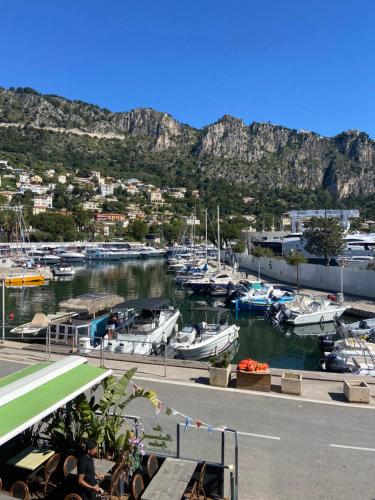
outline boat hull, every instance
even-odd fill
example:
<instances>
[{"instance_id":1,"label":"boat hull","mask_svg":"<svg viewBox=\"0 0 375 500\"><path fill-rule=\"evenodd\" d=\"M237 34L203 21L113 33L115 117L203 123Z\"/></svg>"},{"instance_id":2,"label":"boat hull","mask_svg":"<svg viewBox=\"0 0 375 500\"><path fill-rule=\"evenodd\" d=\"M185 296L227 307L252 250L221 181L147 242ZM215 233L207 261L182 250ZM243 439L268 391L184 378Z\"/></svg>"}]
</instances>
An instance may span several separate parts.
<instances>
[{"instance_id":1,"label":"boat hull","mask_svg":"<svg viewBox=\"0 0 375 500\"><path fill-rule=\"evenodd\" d=\"M26 275L22 276L14 276L6 277L5 280L5 284L8 285L20 285L32 283L34 284L39 283L43 283L45 280L44 276L40 275Z\"/></svg>"},{"instance_id":2,"label":"boat hull","mask_svg":"<svg viewBox=\"0 0 375 500\"><path fill-rule=\"evenodd\" d=\"M338 307L328 311L318 311L310 313L297 315L297 316L287 319L287 323L292 324L296 326L300 325L315 324L321 323L332 322L337 314L339 318L345 311L347 307Z\"/></svg>"},{"instance_id":3,"label":"boat hull","mask_svg":"<svg viewBox=\"0 0 375 500\"><path fill-rule=\"evenodd\" d=\"M204 342L197 344L192 344L191 346L178 348L176 344L172 345L177 356L186 360L198 360L207 359L213 356L216 356L222 352L227 350L238 338L238 328L234 327L230 327L215 338L215 335L210 342Z\"/></svg>"}]
</instances>

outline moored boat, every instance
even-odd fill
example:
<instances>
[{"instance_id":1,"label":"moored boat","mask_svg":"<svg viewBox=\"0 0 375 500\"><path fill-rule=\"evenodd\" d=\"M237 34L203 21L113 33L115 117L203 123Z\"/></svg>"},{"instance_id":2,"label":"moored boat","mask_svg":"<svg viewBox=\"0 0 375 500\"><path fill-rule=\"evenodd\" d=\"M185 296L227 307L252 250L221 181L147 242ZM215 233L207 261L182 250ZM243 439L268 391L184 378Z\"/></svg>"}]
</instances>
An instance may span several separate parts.
<instances>
[{"instance_id":1,"label":"moored boat","mask_svg":"<svg viewBox=\"0 0 375 500\"><path fill-rule=\"evenodd\" d=\"M238 338L239 327L235 325L223 324L208 324L202 321L202 323L184 326L175 336L170 343L171 348L175 350L176 356L185 359L198 360L207 359L213 356L216 356L222 352L227 350Z\"/></svg>"}]
</instances>

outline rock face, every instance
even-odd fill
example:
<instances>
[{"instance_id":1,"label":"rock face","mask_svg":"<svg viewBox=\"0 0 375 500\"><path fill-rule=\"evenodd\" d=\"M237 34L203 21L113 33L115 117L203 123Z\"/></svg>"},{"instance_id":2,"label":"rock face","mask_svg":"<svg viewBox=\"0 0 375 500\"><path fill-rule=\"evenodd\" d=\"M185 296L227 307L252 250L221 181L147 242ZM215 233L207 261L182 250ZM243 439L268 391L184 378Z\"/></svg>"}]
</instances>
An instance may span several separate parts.
<instances>
[{"instance_id":1,"label":"rock face","mask_svg":"<svg viewBox=\"0 0 375 500\"><path fill-rule=\"evenodd\" d=\"M89 133L105 139L128 139L133 137L153 155L168 151L188 159L191 165L208 177L224 177L230 181L279 188L292 184L302 189L328 189L332 194L342 197L352 194L358 195L375 192L375 143L367 134L356 131L348 131L331 138L323 137L311 132L299 131L267 123L253 123L247 126L242 120L226 115L216 122L200 130L182 124L169 115L149 108L141 108L126 112L113 113L108 110L79 101L72 101L56 96L42 95L30 89L18 89L12 90L0 89L0 126L27 126L56 132Z\"/></svg>"}]
</instances>

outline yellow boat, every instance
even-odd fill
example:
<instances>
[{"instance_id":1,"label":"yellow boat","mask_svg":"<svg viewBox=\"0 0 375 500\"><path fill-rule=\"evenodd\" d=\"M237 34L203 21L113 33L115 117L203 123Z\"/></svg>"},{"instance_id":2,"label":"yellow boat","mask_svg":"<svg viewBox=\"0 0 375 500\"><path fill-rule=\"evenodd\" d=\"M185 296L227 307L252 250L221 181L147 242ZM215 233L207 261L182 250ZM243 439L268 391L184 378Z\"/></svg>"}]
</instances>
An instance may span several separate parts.
<instances>
[{"instance_id":1,"label":"yellow boat","mask_svg":"<svg viewBox=\"0 0 375 500\"><path fill-rule=\"evenodd\" d=\"M34 274L27 274L23 275L19 275L9 276L5 277L5 284L8 285L12 285L35 284L42 284L45 280L44 276L40 274L32 275Z\"/></svg>"}]
</instances>

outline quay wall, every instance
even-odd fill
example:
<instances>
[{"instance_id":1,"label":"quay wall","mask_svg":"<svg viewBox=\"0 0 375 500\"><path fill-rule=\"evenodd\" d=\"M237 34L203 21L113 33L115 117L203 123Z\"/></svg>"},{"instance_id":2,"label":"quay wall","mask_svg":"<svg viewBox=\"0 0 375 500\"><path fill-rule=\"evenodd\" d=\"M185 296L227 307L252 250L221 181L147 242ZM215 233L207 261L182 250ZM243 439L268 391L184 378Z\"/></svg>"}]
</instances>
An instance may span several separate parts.
<instances>
[{"instance_id":1,"label":"quay wall","mask_svg":"<svg viewBox=\"0 0 375 500\"><path fill-rule=\"evenodd\" d=\"M298 270L300 287L318 289L333 292L340 292L341 284L341 271L343 275L343 290L344 294L353 295L370 298L375 298L375 271L348 267L341 268L336 266L329 266L310 264L300 264ZM260 274L276 281L281 281L296 286L297 282L297 266L290 265L285 260L265 257L257 257L244 253L236 254L237 262L242 269L258 273L260 263Z\"/></svg>"}]
</instances>

